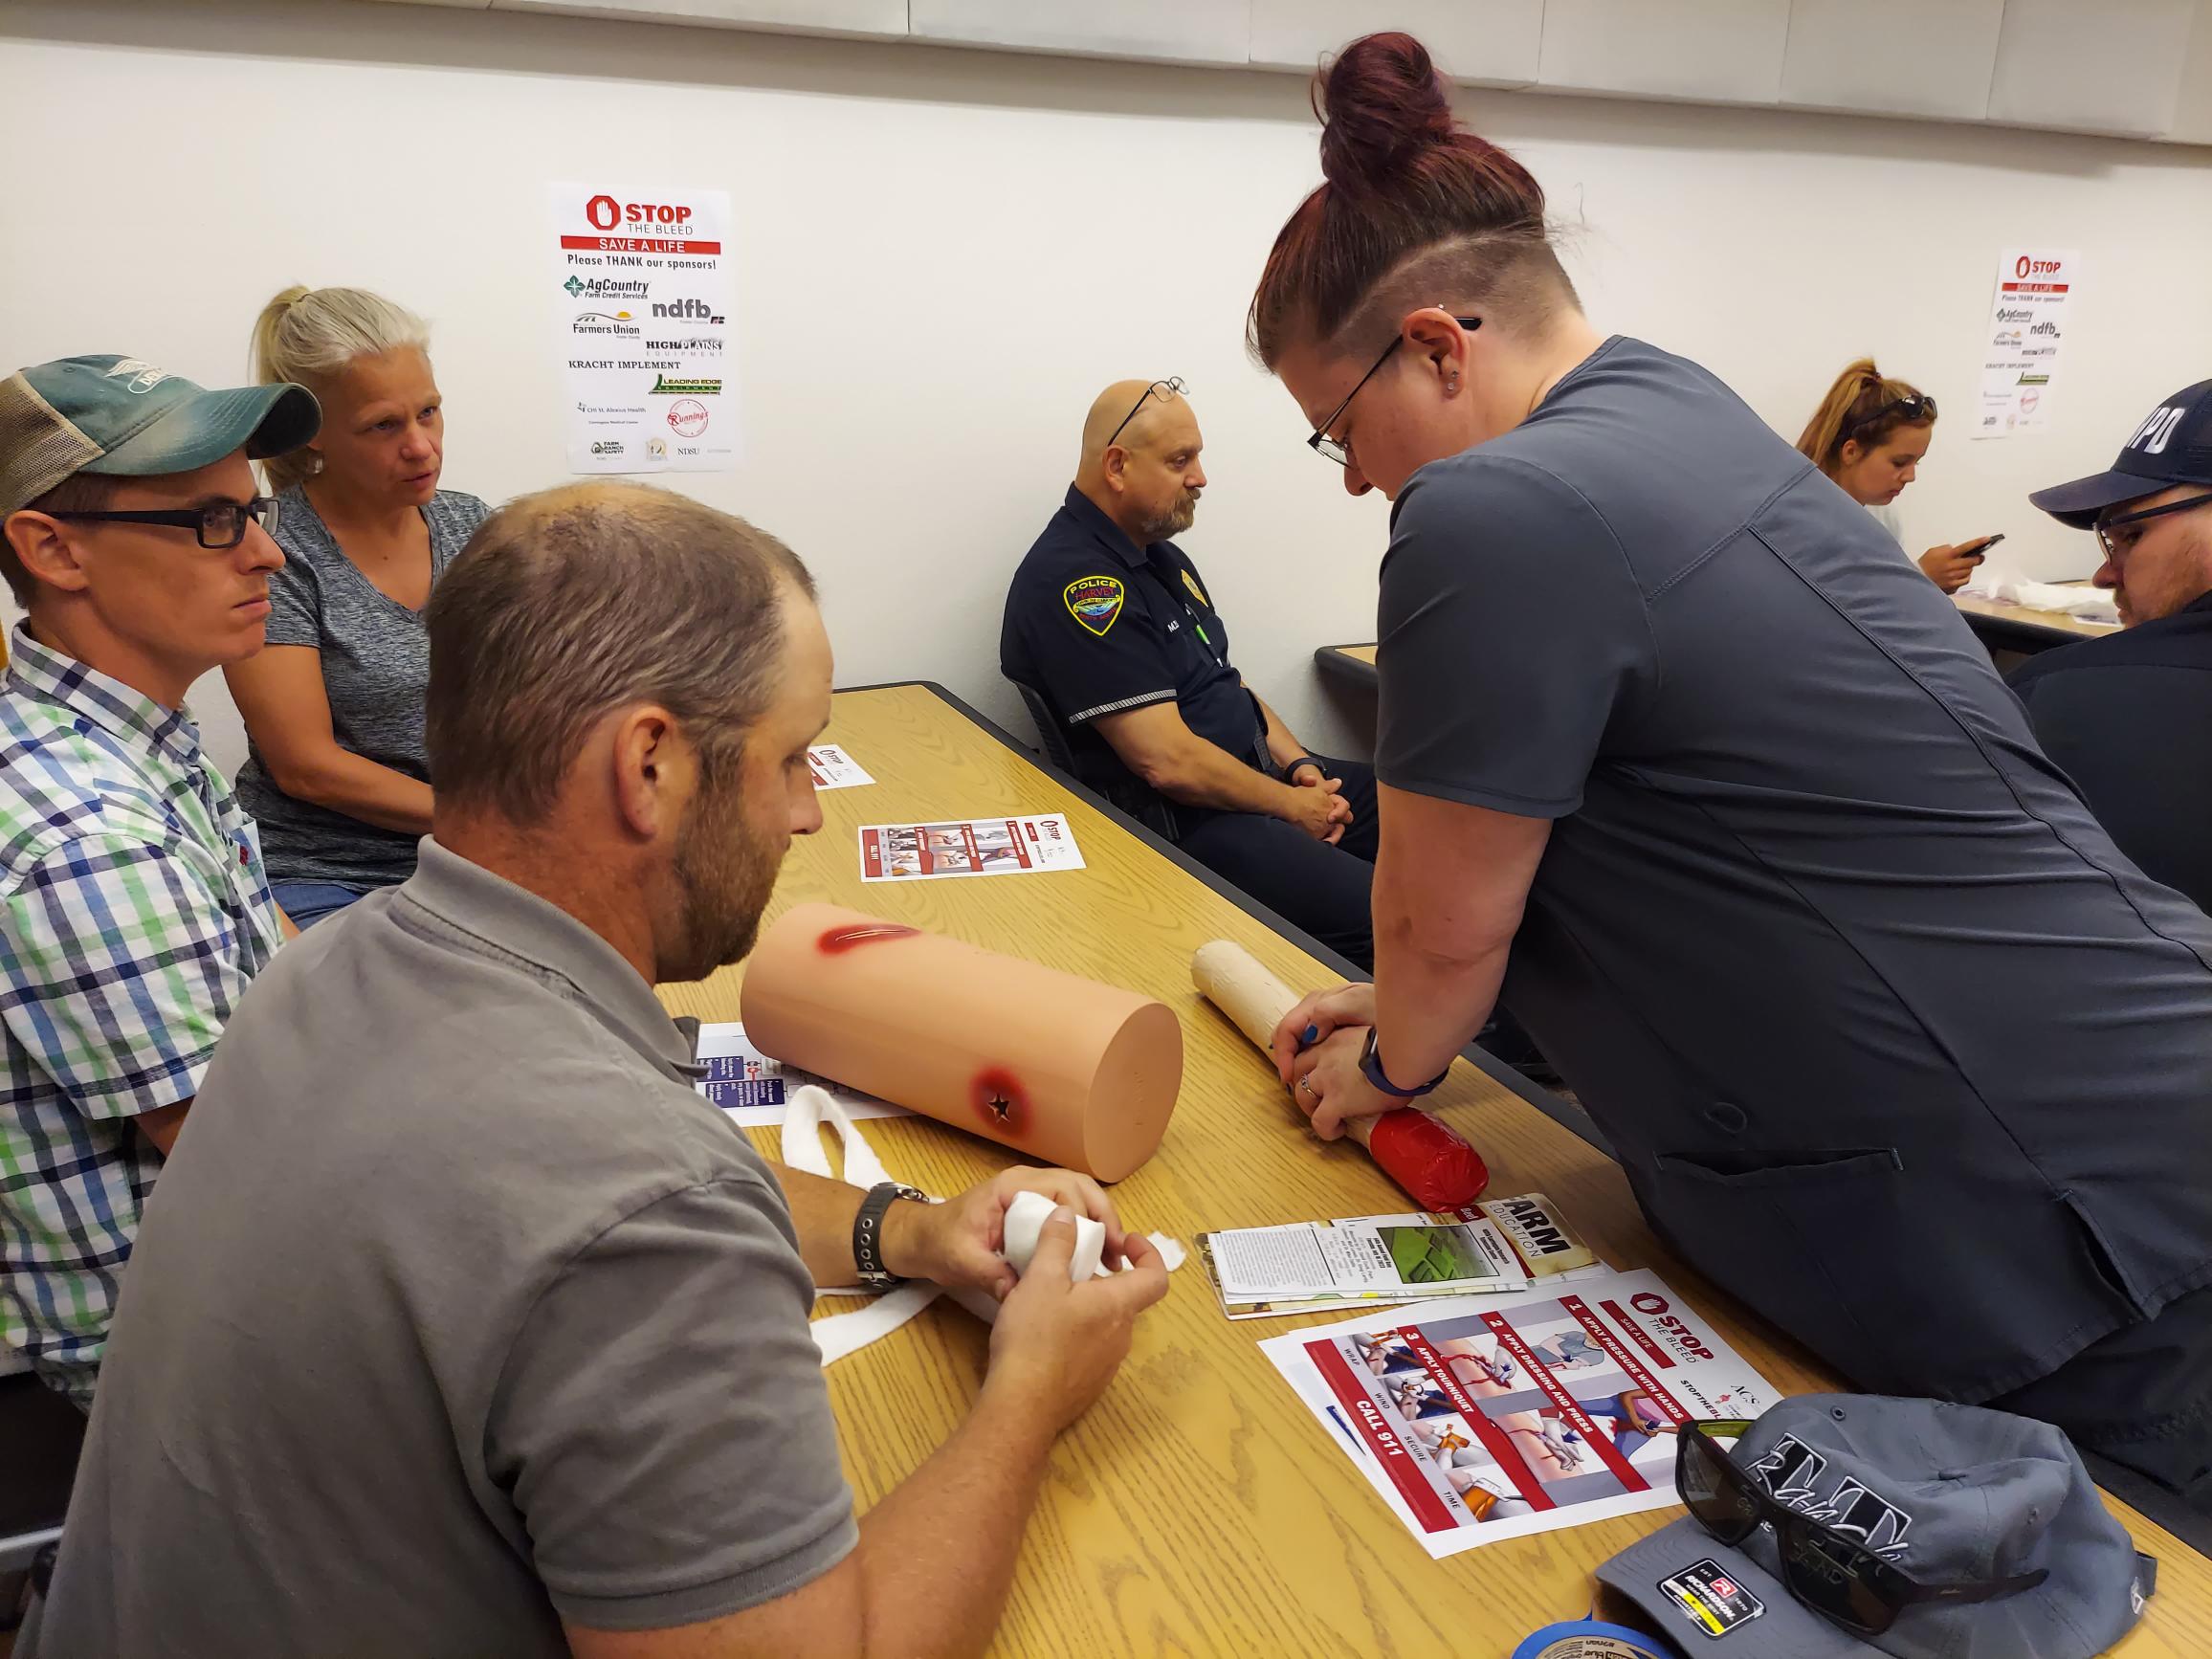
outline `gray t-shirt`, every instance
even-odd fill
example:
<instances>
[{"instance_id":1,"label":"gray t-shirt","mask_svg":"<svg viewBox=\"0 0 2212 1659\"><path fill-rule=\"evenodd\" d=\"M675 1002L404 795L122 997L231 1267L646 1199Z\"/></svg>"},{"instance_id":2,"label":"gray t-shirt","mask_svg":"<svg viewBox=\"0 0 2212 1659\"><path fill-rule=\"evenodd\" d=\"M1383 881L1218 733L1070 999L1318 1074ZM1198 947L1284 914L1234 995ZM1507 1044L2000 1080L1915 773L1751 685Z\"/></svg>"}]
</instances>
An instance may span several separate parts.
<instances>
[{"instance_id":1,"label":"gray t-shirt","mask_svg":"<svg viewBox=\"0 0 2212 1659\"><path fill-rule=\"evenodd\" d=\"M318 651L335 738L340 747L417 780L430 781L423 733L430 653L424 616L387 597L348 559L299 486L282 493L277 542L286 556L285 566L271 576L267 645L310 647ZM290 796L278 789L256 747L251 747L235 789L259 828L272 881L332 881L364 888L397 884L413 873L417 838ZM467 494L440 490L422 511L430 534L433 586L490 511L482 500Z\"/></svg>"},{"instance_id":2,"label":"gray t-shirt","mask_svg":"<svg viewBox=\"0 0 2212 1659\"><path fill-rule=\"evenodd\" d=\"M122 1297L41 1642L42 1655L566 1654L557 1614L594 1627L637 1628L709 1620L788 1593L839 1562L857 1537L808 1316L812 1292L780 1187L742 1136L694 1091L688 1045L637 974L604 941L559 910L424 839L419 873L284 946L243 1002L218 1051L141 1234Z\"/></svg>"},{"instance_id":3,"label":"gray t-shirt","mask_svg":"<svg viewBox=\"0 0 2212 1659\"><path fill-rule=\"evenodd\" d=\"M2048 760L1961 616L1874 521L1704 369L1635 341L1614 339L1560 383L1525 423L1493 441L1420 470L1400 495L1381 577L1379 777L1396 788L1555 822L1513 950L1503 996L1599 1120L1654 1226L1694 1263L1869 1389L1978 1401L2024 1383L2212 1276L2212 920L2128 863Z\"/></svg>"}]
</instances>

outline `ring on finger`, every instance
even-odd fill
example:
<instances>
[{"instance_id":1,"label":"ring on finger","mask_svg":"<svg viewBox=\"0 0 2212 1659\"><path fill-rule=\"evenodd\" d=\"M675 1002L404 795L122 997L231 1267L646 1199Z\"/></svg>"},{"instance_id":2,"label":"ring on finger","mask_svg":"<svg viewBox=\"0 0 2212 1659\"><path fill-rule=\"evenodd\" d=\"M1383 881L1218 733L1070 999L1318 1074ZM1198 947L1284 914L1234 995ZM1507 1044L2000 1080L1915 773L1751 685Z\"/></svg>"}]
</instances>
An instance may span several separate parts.
<instances>
[{"instance_id":1,"label":"ring on finger","mask_svg":"<svg viewBox=\"0 0 2212 1659\"><path fill-rule=\"evenodd\" d=\"M1317 1099L1318 1097L1313 1090L1309 1078L1302 1077L1297 1085L1312 1096Z\"/></svg>"}]
</instances>

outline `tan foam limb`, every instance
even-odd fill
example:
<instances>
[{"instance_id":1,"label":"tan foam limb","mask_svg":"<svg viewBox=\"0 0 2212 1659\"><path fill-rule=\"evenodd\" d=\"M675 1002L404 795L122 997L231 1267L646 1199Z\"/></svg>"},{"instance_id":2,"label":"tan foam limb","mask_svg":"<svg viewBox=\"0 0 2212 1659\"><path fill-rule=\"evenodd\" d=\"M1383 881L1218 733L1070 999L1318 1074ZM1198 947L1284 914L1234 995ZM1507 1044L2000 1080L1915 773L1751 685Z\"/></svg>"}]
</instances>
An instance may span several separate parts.
<instances>
[{"instance_id":1,"label":"tan foam limb","mask_svg":"<svg viewBox=\"0 0 2212 1659\"><path fill-rule=\"evenodd\" d=\"M805 903L788 911L762 937L747 964L740 1009L749 1039L770 1056L1019 1150L1035 1161L1075 1169L1106 1183L1122 1179L1149 1159L1166 1129L1183 1077L1183 1033L1171 1008L1136 993L835 906Z\"/></svg>"}]
</instances>

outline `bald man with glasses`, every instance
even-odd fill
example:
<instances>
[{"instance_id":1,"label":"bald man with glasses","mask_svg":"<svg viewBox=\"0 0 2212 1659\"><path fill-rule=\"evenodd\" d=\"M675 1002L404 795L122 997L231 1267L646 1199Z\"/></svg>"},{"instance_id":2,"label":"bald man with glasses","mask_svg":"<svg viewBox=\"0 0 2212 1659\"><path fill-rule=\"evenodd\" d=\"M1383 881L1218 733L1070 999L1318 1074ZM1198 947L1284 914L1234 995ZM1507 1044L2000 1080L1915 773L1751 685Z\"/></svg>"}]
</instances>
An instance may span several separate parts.
<instances>
[{"instance_id":1,"label":"bald man with glasses","mask_svg":"<svg viewBox=\"0 0 2212 1659\"><path fill-rule=\"evenodd\" d=\"M1014 573L1004 616L1002 672L1032 696L1066 744L1080 778L1228 880L1364 968L1372 962L1369 889L1377 843L1373 771L1364 764L1314 756L1232 666L1228 628L1197 565L1171 539L1191 528L1206 479L1202 435L1180 379L1117 382L1099 394L1086 419L1076 476L1059 509Z\"/></svg>"},{"instance_id":2,"label":"bald man with glasses","mask_svg":"<svg viewBox=\"0 0 2212 1659\"><path fill-rule=\"evenodd\" d=\"M2125 632L2044 653L2028 660L2010 677L2046 754L2068 775L2113 840L2145 873L2212 910L2212 379L2177 392L2139 423L2111 470L2031 495L2030 501L2070 527L2095 531L2104 559L2092 581L2114 592Z\"/></svg>"}]
</instances>

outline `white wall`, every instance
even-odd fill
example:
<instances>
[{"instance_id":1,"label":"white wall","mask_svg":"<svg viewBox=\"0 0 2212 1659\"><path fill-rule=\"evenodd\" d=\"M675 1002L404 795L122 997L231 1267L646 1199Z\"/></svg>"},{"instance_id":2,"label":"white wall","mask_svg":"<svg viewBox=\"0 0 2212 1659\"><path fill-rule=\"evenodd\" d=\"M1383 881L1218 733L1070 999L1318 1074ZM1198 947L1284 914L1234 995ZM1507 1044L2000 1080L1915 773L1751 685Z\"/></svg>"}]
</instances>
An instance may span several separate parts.
<instances>
[{"instance_id":1,"label":"white wall","mask_svg":"<svg viewBox=\"0 0 2212 1659\"><path fill-rule=\"evenodd\" d=\"M0 12L0 360L122 349L215 384L243 375L249 321L267 294L290 280L374 286L430 315L450 414L448 481L496 499L563 476L542 185L586 174L727 188L739 211L737 362L750 428L741 468L677 481L786 537L821 574L843 682L934 677L1019 726L995 652L1004 578L1060 496L1091 395L1117 377L1183 374L1205 425L1212 487L1188 543L1235 629L1239 665L1313 743L1358 747L1362 710L1341 711L1317 688L1311 649L1370 634L1384 504L1346 499L1286 397L1242 355L1242 315L1272 232L1316 175L1314 124L1294 77L316 0L217 0L188 8L77 0ZM2103 466L2158 396L2212 371L2212 166L2199 150L2041 133L1491 93L1468 96L1465 115L1523 157L1548 188L1592 317L1707 362L1791 437L1837 366L1867 350L1954 409L1902 511L1915 544L2004 529L2009 561L2043 577L2086 574L2092 551L2024 506L2026 490ZM1997 249L2025 239L2081 247L2088 268L2048 432L1986 444L1965 438ZM219 753L235 760L235 732L213 681L197 699Z\"/></svg>"}]
</instances>

